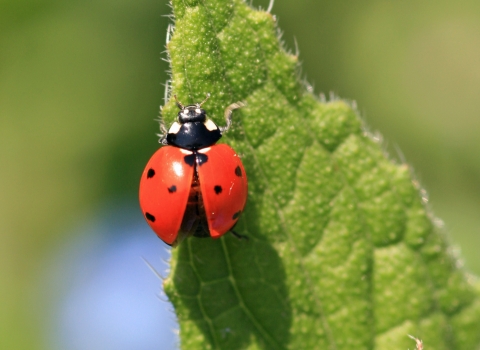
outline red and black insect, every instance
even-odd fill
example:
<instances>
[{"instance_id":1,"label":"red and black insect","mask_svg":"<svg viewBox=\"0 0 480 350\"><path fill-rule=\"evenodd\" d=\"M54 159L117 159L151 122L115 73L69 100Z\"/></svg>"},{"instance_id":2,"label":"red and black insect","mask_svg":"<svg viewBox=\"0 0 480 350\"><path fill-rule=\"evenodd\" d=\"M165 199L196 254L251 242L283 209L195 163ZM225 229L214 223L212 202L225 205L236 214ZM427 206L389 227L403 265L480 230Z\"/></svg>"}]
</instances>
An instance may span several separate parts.
<instances>
[{"instance_id":1,"label":"red and black insect","mask_svg":"<svg viewBox=\"0 0 480 350\"><path fill-rule=\"evenodd\" d=\"M141 209L148 224L163 241L170 245L175 245L186 237L190 236L218 238L233 228L244 208L247 197L247 177L241 160L232 148L224 144L215 144L231 125L232 110L242 107L243 103L234 103L225 110L226 127L219 127L211 120L207 118L206 113L201 107L209 97L201 103L184 106L177 99L176 103L180 110L177 121L173 123L168 131L161 124L164 135L159 142L165 144L151 157L141 177L139 196Z\"/></svg>"}]
</instances>

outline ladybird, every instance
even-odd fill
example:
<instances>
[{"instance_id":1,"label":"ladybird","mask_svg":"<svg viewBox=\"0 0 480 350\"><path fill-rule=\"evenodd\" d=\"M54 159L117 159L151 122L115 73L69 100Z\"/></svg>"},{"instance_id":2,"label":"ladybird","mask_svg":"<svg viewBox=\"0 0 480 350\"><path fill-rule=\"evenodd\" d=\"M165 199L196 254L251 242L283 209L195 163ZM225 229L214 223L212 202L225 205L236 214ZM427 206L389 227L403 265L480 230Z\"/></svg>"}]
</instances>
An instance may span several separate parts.
<instances>
[{"instance_id":1,"label":"ladybird","mask_svg":"<svg viewBox=\"0 0 480 350\"><path fill-rule=\"evenodd\" d=\"M163 135L160 141L163 145L149 160L141 177L139 193L140 206L147 223L162 240L169 245L174 246L188 236L218 238L233 229L246 204L248 187L246 173L240 158L230 146L216 143L230 127L233 110L244 106L239 102L231 105L225 109L226 126L220 127L215 124L201 107L208 99L210 95L208 94L203 102L185 106L175 98L180 111L175 122L167 130L161 122Z\"/></svg>"}]
</instances>

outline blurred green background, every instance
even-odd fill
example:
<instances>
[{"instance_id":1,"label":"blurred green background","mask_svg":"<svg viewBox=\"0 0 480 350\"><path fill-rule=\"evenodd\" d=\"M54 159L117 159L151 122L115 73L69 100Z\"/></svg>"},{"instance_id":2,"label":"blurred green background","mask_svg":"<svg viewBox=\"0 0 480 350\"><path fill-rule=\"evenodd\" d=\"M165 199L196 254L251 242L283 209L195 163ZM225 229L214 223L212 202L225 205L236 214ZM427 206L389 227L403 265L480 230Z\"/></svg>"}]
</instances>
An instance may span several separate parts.
<instances>
[{"instance_id":1,"label":"blurred green background","mask_svg":"<svg viewBox=\"0 0 480 350\"><path fill-rule=\"evenodd\" d=\"M0 5L0 272L0 349L45 349L43 326L49 322L44 307L35 297L46 271L44 261L75 233L74 228L87 222L106 204L119 200L136 203L139 177L145 163L157 147L158 109L163 102L167 63L162 60L170 9L166 0L90 0L82 1L34 0L1 0ZM297 41L303 66L302 74L314 87L316 93L333 91L336 95L356 101L371 130L384 136L386 150L395 158L405 157L428 192L431 208L444 221L452 241L462 252L468 269L480 274L480 161L480 1L400 1L368 0L362 1L276 0L272 13L276 15L287 47L293 51ZM253 6L267 8L268 1L253 0Z\"/></svg>"}]
</instances>

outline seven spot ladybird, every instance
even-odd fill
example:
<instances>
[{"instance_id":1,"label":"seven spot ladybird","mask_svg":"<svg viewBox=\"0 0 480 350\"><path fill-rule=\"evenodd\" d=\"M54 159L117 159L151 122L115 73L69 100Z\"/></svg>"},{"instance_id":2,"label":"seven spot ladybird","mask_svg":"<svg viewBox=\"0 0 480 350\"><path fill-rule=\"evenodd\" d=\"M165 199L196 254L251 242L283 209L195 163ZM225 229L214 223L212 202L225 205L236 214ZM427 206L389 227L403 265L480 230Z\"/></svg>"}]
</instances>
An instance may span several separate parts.
<instances>
[{"instance_id":1,"label":"seven spot ladybird","mask_svg":"<svg viewBox=\"0 0 480 350\"><path fill-rule=\"evenodd\" d=\"M165 243L174 246L187 236L218 238L233 229L245 205L247 197L247 177L241 160L232 148L224 144L215 144L229 128L233 110L242 107L243 103L234 103L225 110L226 127L219 127L211 120L207 118L205 110L200 107L209 99L208 93L206 99L201 103L185 106L174 97L180 110L177 121L173 123L168 131L162 123L161 125L163 136L160 141L164 145L149 160L141 177L139 195L141 209L148 224Z\"/></svg>"}]
</instances>

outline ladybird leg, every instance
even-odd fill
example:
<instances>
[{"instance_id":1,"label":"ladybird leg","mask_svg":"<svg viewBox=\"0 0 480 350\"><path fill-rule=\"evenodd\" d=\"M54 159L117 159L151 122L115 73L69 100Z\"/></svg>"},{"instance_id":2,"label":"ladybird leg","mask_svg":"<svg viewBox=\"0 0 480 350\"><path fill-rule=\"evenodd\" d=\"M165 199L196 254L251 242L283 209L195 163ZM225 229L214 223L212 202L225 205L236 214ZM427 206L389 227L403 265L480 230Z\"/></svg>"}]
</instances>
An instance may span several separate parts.
<instances>
[{"instance_id":1,"label":"ladybird leg","mask_svg":"<svg viewBox=\"0 0 480 350\"><path fill-rule=\"evenodd\" d=\"M160 143L164 145L167 145L167 137L168 131L165 124L164 120L161 117L158 119L161 133L160 133L156 135L160 137L159 142Z\"/></svg>"},{"instance_id":2,"label":"ladybird leg","mask_svg":"<svg viewBox=\"0 0 480 350\"><path fill-rule=\"evenodd\" d=\"M249 237L245 235L238 234L238 233L231 229L230 230L229 232L233 234L237 239L242 240L244 239L248 241L249 239Z\"/></svg>"},{"instance_id":3,"label":"ladybird leg","mask_svg":"<svg viewBox=\"0 0 480 350\"><path fill-rule=\"evenodd\" d=\"M221 134L228 131L232 123L232 114L235 109L238 109L246 105L246 103L242 102L239 101L228 106L225 110L224 116L226 121L226 126L223 127L219 127Z\"/></svg>"}]
</instances>

